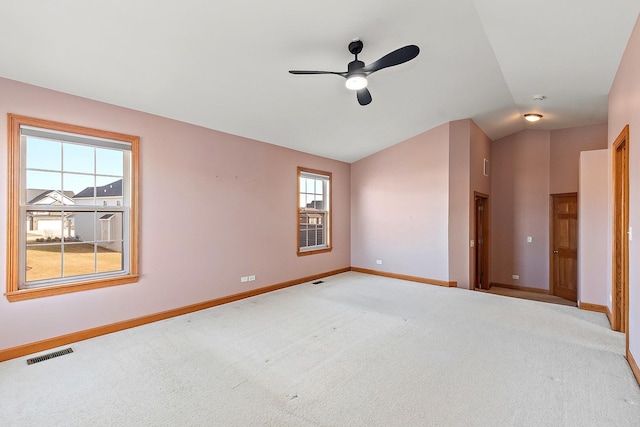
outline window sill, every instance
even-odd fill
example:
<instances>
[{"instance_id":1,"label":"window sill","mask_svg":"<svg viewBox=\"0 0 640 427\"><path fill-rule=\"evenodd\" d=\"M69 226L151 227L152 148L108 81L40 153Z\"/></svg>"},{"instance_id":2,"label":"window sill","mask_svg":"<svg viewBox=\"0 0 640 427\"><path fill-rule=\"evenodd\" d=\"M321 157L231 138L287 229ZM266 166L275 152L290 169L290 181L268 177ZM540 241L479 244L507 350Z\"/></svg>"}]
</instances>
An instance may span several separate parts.
<instances>
[{"instance_id":1,"label":"window sill","mask_svg":"<svg viewBox=\"0 0 640 427\"><path fill-rule=\"evenodd\" d=\"M326 248L310 250L303 250L305 251L298 250L297 255L300 256L304 256L322 253L332 252L332 247L328 247Z\"/></svg>"},{"instance_id":2,"label":"window sill","mask_svg":"<svg viewBox=\"0 0 640 427\"><path fill-rule=\"evenodd\" d=\"M128 275L107 279L51 286L13 291L9 291L5 295L9 302L13 302L51 296L100 288L138 282L139 275Z\"/></svg>"}]
</instances>

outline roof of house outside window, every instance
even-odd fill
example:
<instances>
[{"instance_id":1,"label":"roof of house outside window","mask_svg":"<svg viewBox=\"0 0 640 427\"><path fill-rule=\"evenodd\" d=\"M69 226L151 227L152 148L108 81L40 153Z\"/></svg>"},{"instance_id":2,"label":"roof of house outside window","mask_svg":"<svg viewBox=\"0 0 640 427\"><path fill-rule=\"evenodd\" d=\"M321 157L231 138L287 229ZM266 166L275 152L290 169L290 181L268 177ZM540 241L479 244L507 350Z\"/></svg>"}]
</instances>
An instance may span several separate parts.
<instances>
[{"instance_id":1,"label":"roof of house outside window","mask_svg":"<svg viewBox=\"0 0 640 427\"><path fill-rule=\"evenodd\" d=\"M94 197L94 188L96 189L95 197L122 197L122 185L123 179L118 180L106 185L98 187L87 187L74 196L74 198L90 198Z\"/></svg>"}]
</instances>

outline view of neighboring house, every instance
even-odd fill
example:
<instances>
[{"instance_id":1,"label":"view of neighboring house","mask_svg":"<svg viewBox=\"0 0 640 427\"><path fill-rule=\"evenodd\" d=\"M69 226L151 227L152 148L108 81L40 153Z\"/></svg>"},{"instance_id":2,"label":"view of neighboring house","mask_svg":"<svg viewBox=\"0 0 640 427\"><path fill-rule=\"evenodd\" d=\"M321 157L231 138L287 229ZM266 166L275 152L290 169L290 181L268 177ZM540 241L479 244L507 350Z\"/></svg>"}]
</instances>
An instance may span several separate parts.
<instances>
[{"instance_id":1,"label":"view of neighboring house","mask_svg":"<svg viewBox=\"0 0 640 427\"><path fill-rule=\"evenodd\" d=\"M121 206L123 200L122 193L122 187L123 179L118 180L113 182L99 187L87 187L72 197L74 198L76 204L86 205L109 206Z\"/></svg>"},{"instance_id":2,"label":"view of neighboring house","mask_svg":"<svg viewBox=\"0 0 640 427\"><path fill-rule=\"evenodd\" d=\"M307 247L321 245L325 244L324 231L324 226L326 213L323 209L324 205L323 201L314 201L301 208L299 213L300 217L300 228L299 232L300 238L300 247Z\"/></svg>"},{"instance_id":3,"label":"view of neighboring house","mask_svg":"<svg viewBox=\"0 0 640 427\"><path fill-rule=\"evenodd\" d=\"M102 213L98 212L98 223L95 229L96 234L92 240L88 236L93 236L94 224L93 216L76 215L74 222L75 226L75 235L83 239L100 241L109 243L100 243L101 246L117 251L121 251L122 232L123 228L122 217L122 213L118 212L108 212ZM75 204L87 206L87 205L108 207L108 206L121 207L123 204L123 193L122 188L123 180L121 179L102 186L98 187L87 187L73 197Z\"/></svg>"},{"instance_id":4,"label":"view of neighboring house","mask_svg":"<svg viewBox=\"0 0 640 427\"><path fill-rule=\"evenodd\" d=\"M118 212L112 212L98 213L98 226L94 228L93 212L89 215L76 212L63 212L53 210L51 211L28 211L27 218L28 223L27 228L30 241L38 241L35 239L58 238L71 238L86 241L97 241L110 242L100 245L115 250L121 250L120 245L122 238L122 215ZM49 206L68 206L72 205L95 206L110 206L119 207L123 205L122 188L122 179L99 187L88 187L74 195L72 191L66 191L35 189L29 189L27 193L28 205Z\"/></svg>"},{"instance_id":5,"label":"view of neighboring house","mask_svg":"<svg viewBox=\"0 0 640 427\"><path fill-rule=\"evenodd\" d=\"M68 235L64 237L71 237L71 214L54 211L27 211L27 229L30 239L53 237L61 238L63 233L63 228ZM69 191L50 190L40 189L28 189L26 197L27 199L27 205L48 206L54 206L71 205L75 204L73 197L73 192Z\"/></svg>"}]
</instances>

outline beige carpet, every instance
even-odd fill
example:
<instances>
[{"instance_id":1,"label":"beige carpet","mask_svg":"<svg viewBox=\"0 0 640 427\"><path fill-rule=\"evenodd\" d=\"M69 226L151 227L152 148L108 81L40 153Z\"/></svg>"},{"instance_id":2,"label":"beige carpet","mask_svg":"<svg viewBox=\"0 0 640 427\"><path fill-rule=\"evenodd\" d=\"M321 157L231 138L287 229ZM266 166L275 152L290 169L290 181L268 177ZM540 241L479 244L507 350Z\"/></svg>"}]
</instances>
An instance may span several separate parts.
<instances>
[{"instance_id":1,"label":"beige carpet","mask_svg":"<svg viewBox=\"0 0 640 427\"><path fill-rule=\"evenodd\" d=\"M72 354L28 366L23 358L0 363L0 424L8 426L148 426L518 426L638 426L640 421L640 390L624 358L624 335L610 331L606 316L569 307L375 277L351 272L327 278L322 285L306 284L149 325L74 344Z\"/></svg>"}]
</instances>

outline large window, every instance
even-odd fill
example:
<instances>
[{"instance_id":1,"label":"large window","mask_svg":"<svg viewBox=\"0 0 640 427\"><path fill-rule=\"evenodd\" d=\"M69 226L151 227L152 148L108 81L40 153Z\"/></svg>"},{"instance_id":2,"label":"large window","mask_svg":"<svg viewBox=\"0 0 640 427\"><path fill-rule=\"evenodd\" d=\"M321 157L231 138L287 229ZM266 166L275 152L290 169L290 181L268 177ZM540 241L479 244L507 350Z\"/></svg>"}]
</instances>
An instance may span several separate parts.
<instances>
[{"instance_id":1,"label":"large window","mask_svg":"<svg viewBox=\"0 0 640 427\"><path fill-rule=\"evenodd\" d=\"M7 298L12 301L134 282L138 278L137 258L137 193L138 137L9 114L9 196L7 274Z\"/></svg>"},{"instance_id":2,"label":"large window","mask_svg":"<svg viewBox=\"0 0 640 427\"><path fill-rule=\"evenodd\" d=\"M298 168L298 238L298 255L306 255L314 253L331 251L331 173L301 168Z\"/></svg>"}]
</instances>

